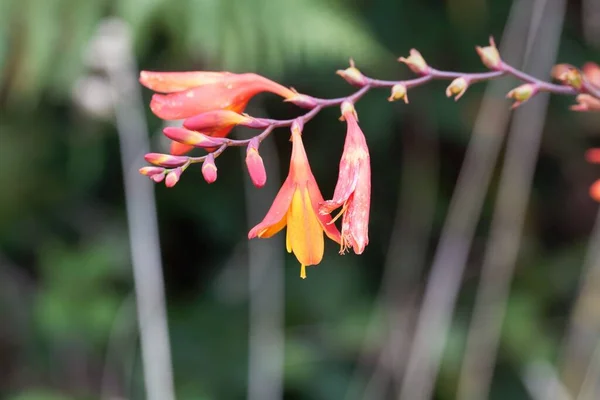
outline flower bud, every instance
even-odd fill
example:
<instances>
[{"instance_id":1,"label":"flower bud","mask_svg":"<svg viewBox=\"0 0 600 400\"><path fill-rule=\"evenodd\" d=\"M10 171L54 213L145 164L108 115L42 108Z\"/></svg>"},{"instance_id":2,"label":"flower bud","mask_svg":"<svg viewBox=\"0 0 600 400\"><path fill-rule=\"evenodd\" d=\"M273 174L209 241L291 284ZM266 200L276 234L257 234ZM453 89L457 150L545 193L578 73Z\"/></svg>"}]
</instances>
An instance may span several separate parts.
<instances>
[{"instance_id":1,"label":"flower bud","mask_svg":"<svg viewBox=\"0 0 600 400\"><path fill-rule=\"evenodd\" d=\"M174 169L167 173L165 181L165 185L170 188L171 187L175 186L179 180L181 175L183 171L181 167L179 167Z\"/></svg>"},{"instance_id":2,"label":"flower bud","mask_svg":"<svg viewBox=\"0 0 600 400\"><path fill-rule=\"evenodd\" d=\"M484 65L493 70L498 70L500 67L502 62L497 48L494 40L491 36L489 40L490 45L485 47L476 46L476 50L480 57Z\"/></svg>"},{"instance_id":3,"label":"flower bud","mask_svg":"<svg viewBox=\"0 0 600 400\"><path fill-rule=\"evenodd\" d=\"M533 84L528 83L517 87L509 92L506 97L516 100L512 107L513 109L517 107L535 95L539 90L537 86Z\"/></svg>"},{"instance_id":4,"label":"flower bud","mask_svg":"<svg viewBox=\"0 0 600 400\"><path fill-rule=\"evenodd\" d=\"M365 86L368 82L367 78L356 68L353 60L351 58L350 63L350 67L344 70L337 70L336 73L343 78L349 83L354 86L360 87Z\"/></svg>"},{"instance_id":5,"label":"flower bud","mask_svg":"<svg viewBox=\"0 0 600 400\"><path fill-rule=\"evenodd\" d=\"M202 173L205 180L208 184L215 182L217 178L217 169L214 158L213 154L209 153L206 157L203 163L202 168Z\"/></svg>"},{"instance_id":6,"label":"flower bud","mask_svg":"<svg viewBox=\"0 0 600 400\"><path fill-rule=\"evenodd\" d=\"M172 168L181 166L188 162L188 157L184 156L175 156L167 154L155 153L149 153L144 156L146 161L152 164L164 167Z\"/></svg>"},{"instance_id":7,"label":"flower bud","mask_svg":"<svg viewBox=\"0 0 600 400\"><path fill-rule=\"evenodd\" d=\"M452 81L446 90L446 96L449 97L455 96L455 102L462 97L466 91L469 85L467 81L464 77L458 77Z\"/></svg>"},{"instance_id":8,"label":"flower bud","mask_svg":"<svg viewBox=\"0 0 600 400\"><path fill-rule=\"evenodd\" d=\"M295 95L291 97L284 100L284 102L289 102L299 107L307 109L311 109L317 106L318 104L317 100L310 96L296 92L294 90Z\"/></svg>"},{"instance_id":9,"label":"flower bud","mask_svg":"<svg viewBox=\"0 0 600 400\"><path fill-rule=\"evenodd\" d=\"M151 166L147 166L139 169L140 174L150 177L152 177L155 175L164 173L165 169L163 168Z\"/></svg>"},{"instance_id":10,"label":"flower bud","mask_svg":"<svg viewBox=\"0 0 600 400\"><path fill-rule=\"evenodd\" d=\"M408 58L402 57L399 58L398 61L405 63L412 71L420 75L426 75L429 71L429 67L422 56L419 51L415 49L411 49L410 54Z\"/></svg>"},{"instance_id":11,"label":"flower bud","mask_svg":"<svg viewBox=\"0 0 600 400\"><path fill-rule=\"evenodd\" d=\"M552 72L552 76L564 84L572 87L579 90L583 84L583 76L581 72L576 68L567 64L559 64L553 68Z\"/></svg>"},{"instance_id":12,"label":"flower bud","mask_svg":"<svg viewBox=\"0 0 600 400\"><path fill-rule=\"evenodd\" d=\"M184 128L174 127L166 127L163 131L165 136L177 142L198 147L207 148L220 146L228 139L211 137L202 133L192 131Z\"/></svg>"},{"instance_id":13,"label":"flower bud","mask_svg":"<svg viewBox=\"0 0 600 400\"><path fill-rule=\"evenodd\" d=\"M246 158L245 160L248 171L251 179L254 185L259 188L264 186L267 178L263 160L258 151L259 142L257 138L253 138L250 142L247 148Z\"/></svg>"},{"instance_id":14,"label":"flower bud","mask_svg":"<svg viewBox=\"0 0 600 400\"><path fill-rule=\"evenodd\" d=\"M253 122L253 118L245 115L242 115L230 110L215 110L202 113L191 117L184 120L183 125L186 129L206 133L208 134L220 130L232 127L238 125L244 125L248 126Z\"/></svg>"},{"instance_id":15,"label":"flower bud","mask_svg":"<svg viewBox=\"0 0 600 400\"><path fill-rule=\"evenodd\" d=\"M160 183L161 182L165 179L165 174L163 173L159 173L161 174L156 174L151 176L150 178L156 183Z\"/></svg>"},{"instance_id":16,"label":"flower bud","mask_svg":"<svg viewBox=\"0 0 600 400\"><path fill-rule=\"evenodd\" d=\"M387 100L391 102L393 101L402 100L407 104L408 104L407 89L405 85L401 84L397 84L392 87L390 96Z\"/></svg>"}]
</instances>

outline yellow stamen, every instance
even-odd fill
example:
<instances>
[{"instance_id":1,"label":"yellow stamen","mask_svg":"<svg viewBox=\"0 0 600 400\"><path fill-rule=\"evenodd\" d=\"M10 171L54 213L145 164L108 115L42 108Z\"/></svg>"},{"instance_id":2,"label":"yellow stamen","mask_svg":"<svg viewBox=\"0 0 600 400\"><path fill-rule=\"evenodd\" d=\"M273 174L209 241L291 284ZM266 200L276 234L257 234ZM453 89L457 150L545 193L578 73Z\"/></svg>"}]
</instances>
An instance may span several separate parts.
<instances>
[{"instance_id":1,"label":"yellow stamen","mask_svg":"<svg viewBox=\"0 0 600 400\"><path fill-rule=\"evenodd\" d=\"M303 264L301 264L301 269L300 276L302 279L306 279L306 266Z\"/></svg>"}]
</instances>

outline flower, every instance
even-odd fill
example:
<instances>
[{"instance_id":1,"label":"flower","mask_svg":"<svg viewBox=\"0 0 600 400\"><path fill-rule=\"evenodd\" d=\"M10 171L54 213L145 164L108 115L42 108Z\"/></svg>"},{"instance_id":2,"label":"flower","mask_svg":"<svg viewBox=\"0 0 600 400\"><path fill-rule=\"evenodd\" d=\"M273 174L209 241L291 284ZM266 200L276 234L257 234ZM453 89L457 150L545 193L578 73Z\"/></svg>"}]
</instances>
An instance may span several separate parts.
<instances>
[{"instance_id":1,"label":"flower","mask_svg":"<svg viewBox=\"0 0 600 400\"><path fill-rule=\"evenodd\" d=\"M239 114L243 112L250 99L261 92L270 92L278 95L291 102L299 98L299 94L277 83L259 75L251 73L237 74L226 72L201 71L195 72L161 72L141 71L140 76L140 83L152 90L165 94L154 94L151 101L150 107L153 113L160 118L168 120L186 119L206 112L220 110L228 110ZM190 151L193 147L189 145L173 142L171 146L171 153L175 155L181 155ZM214 131L209 135L218 138L227 136L235 124L230 124Z\"/></svg>"},{"instance_id":2,"label":"flower","mask_svg":"<svg viewBox=\"0 0 600 400\"><path fill-rule=\"evenodd\" d=\"M302 124L296 121L291 128L292 152L289 173L273 202L263 221L250 230L248 238L268 238L274 235L287 226L286 239L286 247L288 252L293 252L301 265L300 278L306 278L306 266L316 265L322 260L324 249L324 241L323 232L331 239L340 244L340 234L329 215L320 215L318 211L320 204L324 201L310 167L303 144L301 134Z\"/></svg>"},{"instance_id":3,"label":"flower","mask_svg":"<svg viewBox=\"0 0 600 400\"><path fill-rule=\"evenodd\" d=\"M254 185L259 188L264 186L266 182L267 177L266 172L262 158L258 152L259 142L258 138L253 138L250 142L247 148L246 156L245 160L248 171L251 179Z\"/></svg>"},{"instance_id":4,"label":"flower","mask_svg":"<svg viewBox=\"0 0 600 400\"><path fill-rule=\"evenodd\" d=\"M348 126L344 148L340 163L338 181L335 188L333 198L321 204L320 214L328 214L340 207L342 208L336 219L343 215L341 235L341 248L340 253L344 253L351 246L356 254L361 254L364 250L369 241L368 236L368 224L370 208L371 180L370 158L366 140L358 124L356 112L353 105L346 101L342 105L342 116Z\"/></svg>"}]
</instances>

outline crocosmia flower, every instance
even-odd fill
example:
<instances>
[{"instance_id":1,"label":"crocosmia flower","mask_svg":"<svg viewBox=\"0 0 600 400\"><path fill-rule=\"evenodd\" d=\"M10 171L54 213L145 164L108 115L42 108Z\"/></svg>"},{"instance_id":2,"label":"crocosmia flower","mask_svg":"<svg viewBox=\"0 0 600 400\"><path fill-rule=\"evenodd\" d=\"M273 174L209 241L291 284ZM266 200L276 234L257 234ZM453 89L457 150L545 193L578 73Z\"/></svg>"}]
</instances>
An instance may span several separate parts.
<instances>
[{"instance_id":1,"label":"crocosmia flower","mask_svg":"<svg viewBox=\"0 0 600 400\"><path fill-rule=\"evenodd\" d=\"M324 239L323 232L331 239L340 244L340 234L329 215L320 215L318 211L320 204L324 201L311 170L303 144L301 134L301 123L293 123L292 128L292 152L289 173L270 208L262 222L252 228L248 235L249 239L257 237L262 238L269 238L287 226L286 243L287 252L294 253L301 265L300 278L306 278L306 266L316 265L322 260L324 249Z\"/></svg>"},{"instance_id":2,"label":"crocosmia flower","mask_svg":"<svg viewBox=\"0 0 600 400\"><path fill-rule=\"evenodd\" d=\"M344 148L339 167L339 175L332 200L328 200L321 205L320 210L321 214L328 214L341 206L341 210L336 219L342 215L341 246L341 254L351 247L356 254L361 254L364 250L369 241L368 236L368 224L370 208L371 180L370 158L366 140L358 124L356 113L352 104L345 101L342 105L342 118L347 122L347 133Z\"/></svg>"},{"instance_id":3,"label":"crocosmia flower","mask_svg":"<svg viewBox=\"0 0 600 400\"><path fill-rule=\"evenodd\" d=\"M160 118L167 120L186 119L207 112L219 110L226 110L241 114L251 98L262 92L270 92L278 95L289 101L298 98L298 93L264 77L253 73L237 74L222 72L203 71L195 72L160 72L142 71L140 75L140 82L150 89L163 94L154 94L151 101L150 107L153 113ZM172 141L171 154L181 155L191 150L192 146ZM228 135L234 125L230 124L220 129L215 130L209 134L214 137L224 137Z\"/></svg>"}]
</instances>

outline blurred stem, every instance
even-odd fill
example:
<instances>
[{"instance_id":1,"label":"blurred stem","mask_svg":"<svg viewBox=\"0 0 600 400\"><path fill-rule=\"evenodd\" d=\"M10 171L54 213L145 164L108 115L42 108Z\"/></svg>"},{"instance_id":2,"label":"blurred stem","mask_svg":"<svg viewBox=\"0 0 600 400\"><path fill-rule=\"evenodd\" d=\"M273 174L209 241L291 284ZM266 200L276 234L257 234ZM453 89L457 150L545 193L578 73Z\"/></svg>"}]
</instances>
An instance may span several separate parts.
<instances>
[{"instance_id":1,"label":"blurred stem","mask_svg":"<svg viewBox=\"0 0 600 400\"><path fill-rule=\"evenodd\" d=\"M598 313L598 307L600 296L600 210L589 242L581 280L579 294L574 304L571 319L564 343L562 354L562 376L566 386L575 396L579 392L585 375L589 365L593 364L592 355L600 337L600 313ZM600 377L596 376L597 381Z\"/></svg>"},{"instance_id":2,"label":"blurred stem","mask_svg":"<svg viewBox=\"0 0 600 400\"><path fill-rule=\"evenodd\" d=\"M249 254L248 258L249 278L249 343L248 379L247 400L275 400L283 398L284 329L284 261L281 249L283 247L282 236L279 235L268 240L254 240L248 242ZM264 208L277 194L277 186L280 180L276 147L273 141L264 141L260 148L263 159L274 165L267 169L269 173L268 182L260 191L255 188L248 177L244 176L244 187L249 230L264 213ZM244 148L243 154L244 160L246 152Z\"/></svg>"},{"instance_id":3,"label":"blurred stem","mask_svg":"<svg viewBox=\"0 0 600 400\"><path fill-rule=\"evenodd\" d=\"M169 340L156 209L152 183L139 175L137 164L149 150L148 134L137 77L137 69L132 52L131 40L128 26L117 20L109 20L100 25L96 38L90 47L92 52L106 72L110 81L120 145L126 204L139 325L146 396L147 400L175 400L174 393Z\"/></svg>"},{"instance_id":4,"label":"blurred stem","mask_svg":"<svg viewBox=\"0 0 600 400\"><path fill-rule=\"evenodd\" d=\"M437 251L435 255L419 316L399 398L403 400L426 400L431 398L452 318L453 312L474 233L497 157L501 147L509 117L509 109L498 106L498 96L507 91L507 82L493 81L487 88L461 170ZM529 24L531 19L527 2L514 1L502 42L501 53L514 65L514 60L522 52L523 38L522 28Z\"/></svg>"},{"instance_id":5,"label":"blurred stem","mask_svg":"<svg viewBox=\"0 0 600 400\"><path fill-rule=\"evenodd\" d=\"M532 100L530 105L516 111L509 138L500 180L497 202L494 212L489 240L484 257L481 280L476 297L472 320L468 334L464 360L459 382L458 399L474 400L487 398L494 369L498 345L506 310L511 283L517 259L527 207L546 115L549 96L545 93ZM532 28L539 28L539 32L529 32L536 38L530 70L533 75L543 74L550 69L556 59L565 9L565 0L543 0L536 3L535 15L539 15L544 24L532 24Z\"/></svg>"}]
</instances>

